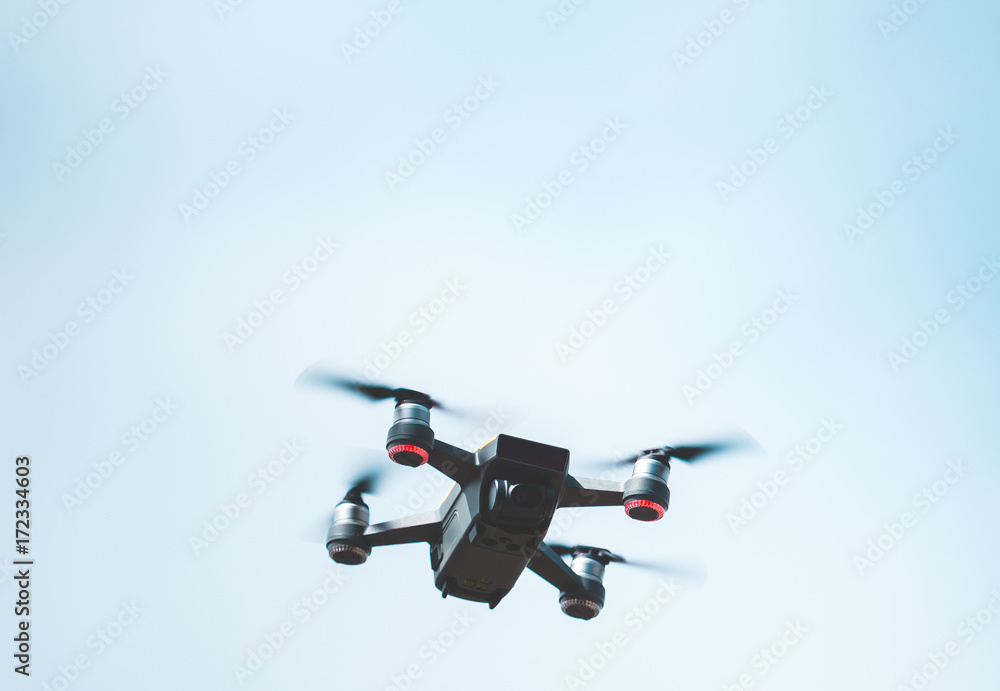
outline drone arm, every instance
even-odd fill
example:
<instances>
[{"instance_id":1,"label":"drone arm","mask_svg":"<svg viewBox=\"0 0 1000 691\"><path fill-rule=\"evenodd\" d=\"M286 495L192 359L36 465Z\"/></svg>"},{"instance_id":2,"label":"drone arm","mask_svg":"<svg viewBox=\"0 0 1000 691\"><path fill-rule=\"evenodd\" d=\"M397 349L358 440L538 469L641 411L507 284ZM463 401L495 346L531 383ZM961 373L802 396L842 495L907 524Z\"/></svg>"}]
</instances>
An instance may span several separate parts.
<instances>
[{"instance_id":1,"label":"drone arm","mask_svg":"<svg viewBox=\"0 0 1000 691\"><path fill-rule=\"evenodd\" d=\"M571 592L583 587L580 577L568 566L566 562L544 543L540 543L538 548L527 565L529 569L554 586L562 592Z\"/></svg>"},{"instance_id":2,"label":"drone arm","mask_svg":"<svg viewBox=\"0 0 1000 691\"><path fill-rule=\"evenodd\" d=\"M557 508L570 507L601 506L621 506L623 502L623 484L618 482L586 478L578 478L571 475L567 477L564 489L560 497Z\"/></svg>"},{"instance_id":3,"label":"drone arm","mask_svg":"<svg viewBox=\"0 0 1000 691\"><path fill-rule=\"evenodd\" d=\"M429 455L428 464L459 484L462 485L476 472L475 455L469 452L436 439Z\"/></svg>"},{"instance_id":4,"label":"drone arm","mask_svg":"<svg viewBox=\"0 0 1000 691\"><path fill-rule=\"evenodd\" d=\"M423 542L432 542L440 538L441 530L441 517L439 511L432 511L381 523L369 526L362 536L370 547Z\"/></svg>"}]
</instances>

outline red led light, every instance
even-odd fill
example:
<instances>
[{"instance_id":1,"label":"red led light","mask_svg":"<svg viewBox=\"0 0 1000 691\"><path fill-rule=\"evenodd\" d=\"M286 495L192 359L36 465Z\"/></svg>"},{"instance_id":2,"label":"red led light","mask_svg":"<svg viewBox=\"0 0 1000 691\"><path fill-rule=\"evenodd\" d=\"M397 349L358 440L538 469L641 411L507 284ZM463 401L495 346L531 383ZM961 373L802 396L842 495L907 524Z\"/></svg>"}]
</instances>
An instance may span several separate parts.
<instances>
[{"instance_id":1,"label":"red led light","mask_svg":"<svg viewBox=\"0 0 1000 691\"><path fill-rule=\"evenodd\" d=\"M657 502L641 499L636 499L625 502L624 506L626 513L633 519L647 521L655 521L661 519L665 512L664 507ZM633 515L634 509L649 509L656 513L654 516L646 511L639 510L637 515Z\"/></svg>"},{"instance_id":2,"label":"red led light","mask_svg":"<svg viewBox=\"0 0 1000 691\"><path fill-rule=\"evenodd\" d=\"M388 448L388 456L394 461L396 461L395 454L406 452L415 454L422 459L420 465L422 465L429 460L429 455L427 451L417 446L410 444L399 444Z\"/></svg>"}]
</instances>

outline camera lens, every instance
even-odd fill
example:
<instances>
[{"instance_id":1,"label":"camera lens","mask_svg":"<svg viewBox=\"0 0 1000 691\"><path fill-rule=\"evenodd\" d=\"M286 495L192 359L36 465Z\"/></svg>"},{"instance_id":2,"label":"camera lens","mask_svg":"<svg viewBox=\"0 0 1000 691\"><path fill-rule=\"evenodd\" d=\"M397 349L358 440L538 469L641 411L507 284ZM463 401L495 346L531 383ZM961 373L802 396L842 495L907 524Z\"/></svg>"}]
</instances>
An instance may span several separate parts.
<instances>
[{"instance_id":1,"label":"camera lens","mask_svg":"<svg viewBox=\"0 0 1000 691\"><path fill-rule=\"evenodd\" d=\"M555 496L553 488L540 484L496 478L492 480L488 488L483 494L482 501L485 508L484 519L486 523L508 531L525 532L525 528L542 524L550 519L555 507Z\"/></svg>"},{"instance_id":2,"label":"camera lens","mask_svg":"<svg viewBox=\"0 0 1000 691\"><path fill-rule=\"evenodd\" d=\"M542 498L542 493L539 487L532 485L516 485L511 492L511 499L514 504L521 507L534 507L540 505Z\"/></svg>"}]
</instances>

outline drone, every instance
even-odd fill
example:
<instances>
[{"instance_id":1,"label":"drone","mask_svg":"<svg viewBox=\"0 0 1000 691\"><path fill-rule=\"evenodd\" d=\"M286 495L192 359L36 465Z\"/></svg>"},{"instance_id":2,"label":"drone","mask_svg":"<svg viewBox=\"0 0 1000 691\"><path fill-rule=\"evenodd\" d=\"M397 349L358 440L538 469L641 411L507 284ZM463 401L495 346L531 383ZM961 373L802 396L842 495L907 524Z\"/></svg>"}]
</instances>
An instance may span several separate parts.
<instances>
[{"instance_id":1,"label":"drone","mask_svg":"<svg viewBox=\"0 0 1000 691\"><path fill-rule=\"evenodd\" d=\"M501 433L473 453L436 439L430 424L431 409L449 410L428 395L412 389L388 387L309 370L302 376L309 382L354 393L373 401L395 400L395 406L385 448L391 461L408 468L429 465L455 482L437 510L370 525L370 510L362 495L374 492L374 474L357 481L335 507L325 546L332 561L346 565L363 565L375 547L428 542L434 583L443 595L486 604L493 610L505 597L526 568L557 588L562 613L583 620L595 618L605 605L604 573L610 563L632 563L606 549L586 545L568 546L545 543L544 538L557 509L573 507L622 506L629 519L650 523L663 518L671 499L667 481L673 459L690 462L726 448L728 444L650 448L616 463L633 466L632 475L625 483L573 476L569 471L570 450Z\"/></svg>"}]
</instances>

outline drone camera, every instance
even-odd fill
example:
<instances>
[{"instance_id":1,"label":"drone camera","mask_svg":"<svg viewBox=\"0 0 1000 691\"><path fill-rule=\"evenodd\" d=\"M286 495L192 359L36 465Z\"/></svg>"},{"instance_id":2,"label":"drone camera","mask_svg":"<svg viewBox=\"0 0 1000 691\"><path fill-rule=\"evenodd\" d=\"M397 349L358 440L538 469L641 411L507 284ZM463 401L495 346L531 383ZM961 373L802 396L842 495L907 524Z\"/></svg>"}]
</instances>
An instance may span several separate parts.
<instances>
[{"instance_id":1,"label":"drone camera","mask_svg":"<svg viewBox=\"0 0 1000 691\"><path fill-rule=\"evenodd\" d=\"M411 467L417 467L427 462L434 442L434 434L429 424L430 413L429 408L423 401L403 400L396 404L393 419L393 423L388 432L386 447L390 459L399 464Z\"/></svg>"},{"instance_id":2,"label":"drone camera","mask_svg":"<svg viewBox=\"0 0 1000 691\"><path fill-rule=\"evenodd\" d=\"M552 487L542 484L496 478L489 484L486 506L488 520L496 526L530 528L541 522L554 511L555 501L555 493Z\"/></svg>"},{"instance_id":3,"label":"drone camera","mask_svg":"<svg viewBox=\"0 0 1000 691\"><path fill-rule=\"evenodd\" d=\"M346 499L337 504L334 511L334 519L327 538L327 547L329 555L335 562L347 565L358 565L364 563L370 554L370 548L364 545L360 538L369 525L369 507L365 504Z\"/></svg>"},{"instance_id":4,"label":"drone camera","mask_svg":"<svg viewBox=\"0 0 1000 691\"><path fill-rule=\"evenodd\" d=\"M649 522L661 519L669 505L670 493L666 483L670 473L669 456L661 450L650 450L636 461L631 478L623 485L623 500L626 513L631 519Z\"/></svg>"}]
</instances>

